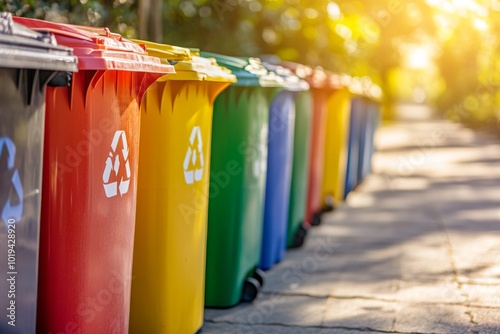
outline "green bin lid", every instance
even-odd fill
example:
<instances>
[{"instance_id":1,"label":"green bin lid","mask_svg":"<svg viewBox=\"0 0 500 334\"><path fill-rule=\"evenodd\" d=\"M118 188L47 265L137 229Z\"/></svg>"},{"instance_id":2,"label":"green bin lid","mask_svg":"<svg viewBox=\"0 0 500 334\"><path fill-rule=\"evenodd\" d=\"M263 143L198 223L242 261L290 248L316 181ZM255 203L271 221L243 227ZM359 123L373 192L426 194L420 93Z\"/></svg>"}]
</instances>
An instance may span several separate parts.
<instances>
[{"instance_id":1,"label":"green bin lid","mask_svg":"<svg viewBox=\"0 0 500 334\"><path fill-rule=\"evenodd\" d=\"M215 58L220 65L225 67L232 71L232 73L236 75L238 81L234 85L240 86L271 87L284 87L285 85L284 79L274 72L268 71L262 64L259 58L242 58L223 55L207 52L201 52L201 56L207 58Z\"/></svg>"},{"instance_id":2,"label":"green bin lid","mask_svg":"<svg viewBox=\"0 0 500 334\"><path fill-rule=\"evenodd\" d=\"M1 62L0 67L13 68L20 68L56 71L70 71L74 72L78 70L77 62L77 58L73 56L72 49L60 46L58 46L52 34L48 33L42 33L34 31L14 22L11 13L2 12L0 15L0 56Z\"/></svg>"}]
</instances>

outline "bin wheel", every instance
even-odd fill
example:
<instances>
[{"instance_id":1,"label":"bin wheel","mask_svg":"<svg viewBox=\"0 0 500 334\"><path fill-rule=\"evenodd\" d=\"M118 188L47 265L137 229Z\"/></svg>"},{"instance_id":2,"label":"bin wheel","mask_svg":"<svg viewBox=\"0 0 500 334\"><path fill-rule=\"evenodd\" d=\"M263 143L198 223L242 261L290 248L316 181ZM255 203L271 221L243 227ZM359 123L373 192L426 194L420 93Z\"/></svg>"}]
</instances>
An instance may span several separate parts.
<instances>
[{"instance_id":1,"label":"bin wheel","mask_svg":"<svg viewBox=\"0 0 500 334\"><path fill-rule=\"evenodd\" d=\"M252 277L248 277L243 284L242 299L243 302L251 302L256 298L261 287L261 286L258 280Z\"/></svg>"},{"instance_id":2,"label":"bin wheel","mask_svg":"<svg viewBox=\"0 0 500 334\"><path fill-rule=\"evenodd\" d=\"M261 289L264 285L264 271L258 268L256 268L254 274L253 273L253 278L254 278L259 282Z\"/></svg>"},{"instance_id":3,"label":"bin wheel","mask_svg":"<svg viewBox=\"0 0 500 334\"><path fill-rule=\"evenodd\" d=\"M335 210L335 206L331 205L325 205L327 206L323 207L322 211L324 212L322 213L326 213L333 212Z\"/></svg>"},{"instance_id":4,"label":"bin wheel","mask_svg":"<svg viewBox=\"0 0 500 334\"><path fill-rule=\"evenodd\" d=\"M307 235L308 231L304 226L303 223L296 232L294 236L294 238L290 248L300 248L303 244Z\"/></svg>"},{"instance_id":5,"label":"bin wheel","mask_svg":"<svg viewBox=\"0 0 500 334\"><path fill-rule=\"evenodd\" d=\"M312 226L316 226L320 225L322 221L321 220L322 210L319 211L314 213L312 219L311 224Z\"/></svg>"},{"instance_id":6,"label":"bin wheel","mask_svg":"<svg viewBox=\"0 0 500 334\"><path fill-rule=\"evenodd\" d=\"M324 213L330 212L334 211L335 207L335 201L332 195L326 195L324 201L324 205L322 211Z\"/></svg>"}]
</instances>

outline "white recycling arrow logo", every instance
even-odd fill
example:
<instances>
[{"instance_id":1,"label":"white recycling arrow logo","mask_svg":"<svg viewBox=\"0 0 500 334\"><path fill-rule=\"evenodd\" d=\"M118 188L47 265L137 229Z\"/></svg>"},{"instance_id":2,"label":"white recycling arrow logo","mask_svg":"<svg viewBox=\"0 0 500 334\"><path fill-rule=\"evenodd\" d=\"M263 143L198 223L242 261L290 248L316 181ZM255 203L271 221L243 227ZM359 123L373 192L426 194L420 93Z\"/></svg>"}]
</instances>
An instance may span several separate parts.
<instances>
[{"instance_id":1,"label":"white recycling arrow logo","mask_svg":"<svg viewBox=\"0 0 500 334\"><path fill-rule=\"evenodd\" d=\"M14 142L9 137L0 137L0 158L4 152L4 147L7 155L7 166L0 166L1 167L7 167L7 171L13 171L11 178L10 176L11 189L1 189L9 195L5 203L0 203L0 216L8 227L8 220L13 219L17 222L22 219L24 195L19 173L15 166L16 147ZM19 202L14 205L11 202L10 194L12 194L12 190L14 191ZM0 176L2 171L0 168Z\"/></svg>"},{"instance_id":2,"label":"white recycling arrow logo","mask_svg":"<svg viewBox=\"0 0 500 334\"><path fill-rule=\"evenodd\" d=\"M199 126L194 126L189 139L190 144L186 153L183 166L184 172L184 177L187 184L192 184L202 179L204 162L202 140L201 134L201 130ZM197 166L197 161L199 158L199 163Z\"/></svg>"},{"instance_id":3,"label":"white recycling arrow logo","mask_svg":"<svg viewBox=\"0 0 500 334\"><path fill-rule=\"evenodd\" d=\"M103 184L105 193L108 198L116 196L119 192L121 197L122 196L127 193L129 189L131 176L130 165L128 158L129 152L126 134L122 129L115 132L115 134L111 146L111 150L105 164L105 168L103 174ZM116 177L122 166L120 162L120 154L123 158L125 171L126 173L126 178L121 177L120 181L109 182L113 171ZM122 146L121 155L117 150L118 144L121 139Z\"/></svg>"}]
</instances>

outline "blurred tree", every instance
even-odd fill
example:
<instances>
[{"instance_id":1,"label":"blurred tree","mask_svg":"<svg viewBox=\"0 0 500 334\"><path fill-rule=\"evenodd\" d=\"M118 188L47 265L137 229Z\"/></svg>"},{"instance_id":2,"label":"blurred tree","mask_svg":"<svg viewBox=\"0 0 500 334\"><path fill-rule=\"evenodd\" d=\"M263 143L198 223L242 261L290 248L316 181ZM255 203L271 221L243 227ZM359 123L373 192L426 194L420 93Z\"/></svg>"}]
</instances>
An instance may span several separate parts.
<instances>
[{"instance_id":1,"label":"blurred tree","mask_svg":"<svg viewBox=\"0 0 500 334\"><path fill-rule=\"evenodd\" d=\"M105 26L128 37L132 37L137 35L137 29L136 25L137 19L137 4L135 0L4 0L0 2L0 10L12 12L15 15L48 20L54 22L80 24L92 26Z\"/></svg>"},{"instance_id":2,"label":"blurred tree","mask_svg":"<svg viewBox=\"0 0 500 334\"><path fill-rule=\"evenodd\" d=\"M465 118L477 115L500 118L498 87L500 83L500 40L495 32L500 30L500 6L490 0L471 0L465 1L445 0L253 0L4 0L0 4L0 10L6 10L19 15L55 21L107 27L127 37L136 37L236 56L253 56L263 54L276 54L283 59L300 62L358 76L370 76L387 89L390 74L402 66L408 54L408 45L432 45L435 50L436 62L447 88L438 104L444 110L453 110L456 117ZM392 102L390 90L386 89L387 102Z\"/></svg>"},{"instance_id":3,"label":"blurred tree","mask_svg":"<svg viewBox=\"0 0 500 334\"><path fill-rule=\"evenodd\" d=\"M140 0L139 3L138 17L139 27L138 26L139 34L139 38L158 42L162 42L163 38L163 0Z\"/></svg>"}]
</instances>

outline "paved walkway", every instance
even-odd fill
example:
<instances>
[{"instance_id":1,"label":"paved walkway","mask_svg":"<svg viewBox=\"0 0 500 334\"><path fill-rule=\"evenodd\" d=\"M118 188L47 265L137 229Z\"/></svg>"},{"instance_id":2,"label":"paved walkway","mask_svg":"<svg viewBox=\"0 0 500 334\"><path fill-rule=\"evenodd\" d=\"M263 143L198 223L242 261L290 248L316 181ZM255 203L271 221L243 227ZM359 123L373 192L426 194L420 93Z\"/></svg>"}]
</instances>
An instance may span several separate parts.
<instances>
[{"instance_id":1,"label":"paved walkway","mask_svg":"<svg viewBox=\"0 0 500 334\"><path fill-rule=\"evenodd\" d=\"M203 333L281 333L285 334L334 333L500 333L500 143L495 139L443 121L423 121L386 126L379 131L377 140L379 149L374 162L375 171L348 199L338 210L327 216L325 224L311 230L304 249L289 252L283 262L268 272L263 292L253 304L243 304L228 310L206 310Z\"/></svg>"}]
</instances>

